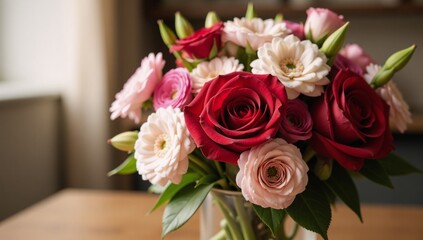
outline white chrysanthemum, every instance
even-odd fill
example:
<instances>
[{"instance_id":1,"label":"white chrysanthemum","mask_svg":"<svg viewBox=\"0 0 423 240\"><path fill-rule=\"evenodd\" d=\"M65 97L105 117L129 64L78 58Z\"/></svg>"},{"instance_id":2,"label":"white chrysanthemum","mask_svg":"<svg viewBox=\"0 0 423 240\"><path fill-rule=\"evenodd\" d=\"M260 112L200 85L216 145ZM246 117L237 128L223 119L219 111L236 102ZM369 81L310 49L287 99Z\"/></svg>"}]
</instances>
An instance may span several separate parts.
<instances>
[{"instance_id":1,"label":"white chrysanthemum","mask_svg":"<svg viewBox=\"0 0 423 240\"><path fill-rule=\"evenodd\" d=\"M207 62L203 62L197 65L197 67L193 70L191 74L191 78L193 82L192 91L194 94L198 94L200 90L201 90L205 83L213 79L219 75L229 74L229 73L238 71L242 71L244 68L243 64L240 64L238 60L232 57L228 58L229 57L219 57Z\"/></svg>"},{"instance_id":2,"label":"white chrysanthemum","mask_svg":"<svg viewBox=\"0 0 423 240\"><path fill-rule=\"evenodd\" d=\"M229 41L234 43L239 46L246 47L248 42L252 49L256 50L262 45L267 42L271 42L273 38L278 37L282 37L286 36L290 34L290 30L286 28L285 22L276 22L272 19L263 20L259 18L248 19L244 18L234 18L234 20L225 22L224 26L223 35L223 41L225 42Z\"/></svg>"},{"instance_id":3,"label":"white chrysanthemum","mask_svg":"<svg viewBox=\"0 0 423 240\"><path fill-rule=\"evenodd\" d=\"M137 160L137 169L139 174L142 175L143 180L148 180L153 184L159 184L163 186L170 181L176 184L180 182L182 175L186 173L188 168L188 154L195 150L195 145L185 124L183 112L178 108L167 107L158 109L157 112L150 115L147 120L141 127L138 139L135 144L135 157Z\"/></svg>"},{"instance_id":4,"label":"white chrysanthemum","mask_svg":"<svg viewBox=\"0 0 423 240\"><path fill-rule=\"evenodd\" d=\"M411 114L409 110L409 106L403 98L401 93L394 82L391 79L388 83L383 86L375 90L385 101L390 107L389 116L391 124L394 125L402 134L407 128L407 124L412 122ZM379 70L380 70L381 66L370 63L366 68L366 73L364 77L369 84L373 78Z\"/></svg>"},{"instance_id":5,"label":"white chrysanthemum","mask_svg":"<svg viewBox=\"0 0 423 240\"><path fill-rule=\"evenodd\" d=\"M330 83L326 76L330 72L330 67L326 64L327 60L326 56L318 50L318 46L307 40L302 41L293 35L283 38L274 38L271 43L267 43L258 49L258 58L251 63L252 71L255 74L270 74L277 77L285 86L289 99L294 99L301 93L308 96L319 96L323 91L323 85Z\"/></svg>"}]
</instances>

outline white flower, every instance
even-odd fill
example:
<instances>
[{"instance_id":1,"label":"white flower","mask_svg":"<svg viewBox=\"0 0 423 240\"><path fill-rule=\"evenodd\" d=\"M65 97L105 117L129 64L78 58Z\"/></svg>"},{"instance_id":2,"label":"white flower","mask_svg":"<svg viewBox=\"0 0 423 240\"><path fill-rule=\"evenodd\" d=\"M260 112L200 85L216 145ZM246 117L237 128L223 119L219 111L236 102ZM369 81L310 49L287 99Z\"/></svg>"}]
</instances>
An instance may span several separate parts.
<instances>
[{"instance_id":1,"label":"white flower","mask_svg":"<svg viewBox=\"0 0 423 240\"><path fill-rule=\"evenodd\" d=\"M194 94L198 94L206 82L210 81L219 75L223 75L238 71L242 71L244 67L238 60L232 57L228 58L229 57L219 57L207 62L203 62L197 65L197 67L192 71L191 76L193 83L192 91Z\"/></svg>"},{"instance_id":2,"label":"white flower","mask_svg":"<svg viewBox=\"0 0 423 240\"><path fill-rule=\"evenodd\" d=\"M183 112L178 108L167 107L158 109L157 112L150 115L147 120L141 127L138 139L135 144L135 157L137 160L137 169L139 174L142 175L143 180L148 180L153 184L159 184L163 186L170 181L177 184L181 181L182 175L186 173L188 168L188 154L195 150L195 145L186 127Z\"/></svg>"},{"instance_id":3,"label":"white flower","mask_svg":"<svg viewBox=\"0 0 423 240\"><path fill-rule=\"evenodd\" d=\"M260 205L264 208L283 209L287 208L294 200L296 195L304 191L308 181L307 171L310 169L302 158L300 150L294 144L289 144L283 139L277 138L260 145L254 147L250 150L242 153L239 158L238 163L240 169L236 177L236 184L240 187L244 198L254 204Z\"/></svg>"},{"instance_id":4,"label":"white flower","mask_svg":"<svg viewBox=\"0 0 423 240\"><path fill-rule=\"evenodd\" d=\"M234 43L239 46L246 47L248 43L254 51L256 50L264 43L272 41L273 38L286 36L291 32L286 27L284 22L276 22L272 19L263 20L259 18L248 19L244 18L234 18L234 20L225 22L224 26L223 35L223 41L225 42L229 41Z\"/></svg>"},{"instance_id":5,"label":"white flower","mask_svg":"<svg viewBox=\"0 0 423 240\"><path fill-rule=\"evenodd\" d=\"M390 106L389 117L391 124L394 125L402 134L407 128L407 124L412 122L411 114L409 110L409 106L403 98L401 93L394 82L393 83L393 79L383 86L376 89L376 91L389 106ZM370 63L366 68L367 73L363 76L369 84L373 78L379 70L380 70L381 66Z\"/></svg>"},{"instance_id":6,"label":"white flower","mask_svg":"<svg viewBox=\"0 0 423 240\"><path fill-rule=\"evenodd\" d=\"M308 96L319 96L323 91L323 85L330 83L326 76L329 72L330 68L326 63L327 59L325 55L319 51L318 46L307 40L301 41L292 34L285 38L274 38L271 43L267 43L258 49L258 58L251 63L252 71L255 74L270 74L276 76L282 83L285 86L289 99L294 99L301 93Z\"/></svg>"}]
</instances>

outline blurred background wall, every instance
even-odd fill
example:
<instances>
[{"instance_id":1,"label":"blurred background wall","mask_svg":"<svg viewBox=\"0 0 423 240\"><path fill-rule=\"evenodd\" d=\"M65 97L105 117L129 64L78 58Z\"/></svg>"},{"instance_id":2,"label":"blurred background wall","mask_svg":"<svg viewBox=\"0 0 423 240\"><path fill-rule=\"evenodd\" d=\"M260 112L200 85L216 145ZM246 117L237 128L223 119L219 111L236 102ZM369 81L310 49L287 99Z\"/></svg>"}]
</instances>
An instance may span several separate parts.
<instances>
[{"instance_id":1,"label":"blurred background wall","mask_svg":"<svg viewBox=\"0 0 423 240\"><path fill-rule=\"evenodd\" d=\"M120 176L109 178L105 174L125 158L124 154L119 153L106 144L107 139L124 130L138 128L126 120L109 121L108 109L114 97L139 64L141 59L150 52L163 52L167 59L167 69L172 68L174 61L161 41L156 24L157 19L164 19L169 26L173 25L173 13L179 10L197 27L201 27L207 11L214 9L223 20L244 16L247 1L175 0L162 1L136 0L33 0L0 0L0 220L28 206L65 187L116 189L146 189L139 176ZM372 55L377 62L382 63L392 52L413 44L423 47L423 1L397 0L349 1L309 0L293 1L265 0L255 2L259 17L270 18L281 11L288 20L306 21L305 9L309 6L327 6L342 14L351 23L347 38L349 42L358 43ZM423 142L423 99L420 95L423 90L423 51L418 48L411 62L395 79L415 115L414 122L407 134L396 137L397 151L423 170ZM423 188L415 187L423 181L420 175L393 180L397 188L393 191L363 181L358 183L362 201L382 203L423 204Z\"/></svg>"}]
</instances>

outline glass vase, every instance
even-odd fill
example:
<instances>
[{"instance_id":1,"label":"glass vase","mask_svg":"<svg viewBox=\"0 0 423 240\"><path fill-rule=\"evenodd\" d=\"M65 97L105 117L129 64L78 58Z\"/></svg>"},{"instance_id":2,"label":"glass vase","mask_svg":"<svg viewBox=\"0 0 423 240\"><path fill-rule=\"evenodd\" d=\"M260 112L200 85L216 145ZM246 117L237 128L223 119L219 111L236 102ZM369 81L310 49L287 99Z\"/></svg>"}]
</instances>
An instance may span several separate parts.
<instances>
[{"instance_id":1,"label":"glass vase","mask_svg":"<svg viewBox=\"0 0 423 240\"><path fill-rule=\"evenodd\" d=\"M299 226L291 219L286 215L277 238L273 237L269 229L260 219L255 213L251 203L247 202L243 197L241 192L216 189L212 189L202 206L200 212L200 240L219 240L223 239L244 240L272 240L276 239L281 240L317 240L317 235L313 232L309 231Z\"/></svg>"}]
</instances>

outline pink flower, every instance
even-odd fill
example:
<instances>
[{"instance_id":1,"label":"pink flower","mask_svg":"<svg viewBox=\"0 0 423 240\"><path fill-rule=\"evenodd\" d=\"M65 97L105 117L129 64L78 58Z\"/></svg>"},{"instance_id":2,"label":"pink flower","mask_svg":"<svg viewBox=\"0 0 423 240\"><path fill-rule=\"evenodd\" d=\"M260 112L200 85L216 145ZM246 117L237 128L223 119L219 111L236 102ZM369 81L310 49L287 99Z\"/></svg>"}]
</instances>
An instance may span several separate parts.
<instances>
[{"instance_id":1,"label":"pink flower","mask_svg":"<svg viewBox=\"0 0 423 240\"><path fill-rule=\"evenodd\" d=\"M359 45L355 44L349 44L340 50L339 54L343 56L351 61L357 65L362 69L362 72L366 72L366 68L369 64L374 62L372 59Z\"/></svg>"},{"instance_id":2,"label":"pink flower","mask_svg":"<svg viewBox=\"0 0 423 240\"><path fill-rule=\"evenodd\" d=\"M339 16L335 13L327 9L319 8L309 8L307 11L307 18L305 24L305 33L311 36L311 40L314 42L318 42L325 38L343 25L344 25L343 16Z\"/></svg>"},{"instance_id":3,"label":"pink flower","mask_svg":"<svg viewBox=\"0 0 423 240\"><path fill-rule=\"evenodd\" d=\"M336 57L334 65L332 69L331 70L334 76L332 77L334 77L339 70L349 70L361 76L365 75L364 74L364 72L360 65L359 65L351 60L342 55L338 54Z\"/></svg>"},{"instance_id":4,"label":"pink flower","mask_svg":"<svg viewBox=\"0 0 423 240\"><path fill-rule=\"evenodd\" d=\"M141 120L141 108L143 103L151 97L153 91L157 84L161 80L162 74L162 70L164 66L165 62L162 58L162 54L158 53L156 56L152 53L151 53L141 61L141 65L125 84L122 90L116 94L115 100L110 107L111 119L113 120L119 117L123 118L128 117L138 124Z\"/></svg>"},{"instance_id":5,"label":"pink flower","mask_svg":"<svg viewBox=\"0 0 423 240\"><path fill-rule=\"evenodd\" d=\"M273 139L261 145L254 147L250 150L242 153L238 161L240 169L236 177L236 184L240 187L244 198L254 204L259 205L264 208L283 209L287 208L294 200L296 195L304 191L308 181L307 171L309 170L307 165L303 159L299 150L295 145L289 144L282 139Z\"/></svg>"},{"instance_id":6,"label":"pink flower","mask_svg":"<svg viewBox=\"0 0 423 240\"><path fill-rule=\"evenodd\" d=\"M304 40L305 38L305 36L304 27L302 23L298 23L285 20L284 22L286 26L286 28L290 30L292 34L299 38L300 40Z\"/></svg>"},{"instance_id":7,"label":"pink flower","mask_svg":"<svg viewBox=\"0 0 423 240\"><path fill-rule=\"evenodd\" d=\"M280 128L281 137L290 143L294 143L300 140L305 140L309 139L312 135L311 129L312 131L313 124L310 113L306 104L302 101L298 99L288 101L286 106L285 113L281 123L281 130Z\"/></svg>"},{"instance_id":8,"label":"pink flower","mask_svg":"<svg viewBox=\"0 0 423 240\"><path fill-rule=\"evenodd\" d=\"M154 92L153 104L156 111L159 108L165 108L169 106L173 108L181 108L187 104L192 100L191 87L192 84L189 72L184 68L177 68L171 70L164 75L162 80L157 86Z\"/></svg>"}]
</instances>

